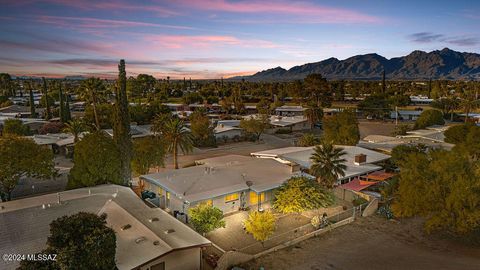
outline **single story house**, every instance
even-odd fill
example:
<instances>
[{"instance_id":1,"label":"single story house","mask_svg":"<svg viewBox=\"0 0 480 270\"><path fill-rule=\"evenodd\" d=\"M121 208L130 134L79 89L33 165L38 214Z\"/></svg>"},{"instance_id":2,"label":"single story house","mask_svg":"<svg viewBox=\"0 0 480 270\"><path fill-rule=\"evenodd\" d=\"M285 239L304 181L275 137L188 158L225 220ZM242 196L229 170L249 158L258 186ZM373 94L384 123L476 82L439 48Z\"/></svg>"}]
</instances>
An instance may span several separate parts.
<instances>
[{"instance_id":1,"label":"single story house","mask_svg":"<svg viewBox=\"0 0 480 270\"><path fill-rule=\"evenodd\" d=\"M187 107L189 106L183 105L185 104L169 103L163 103L163 105L167 106L170 110L174 112L177 111L184 111L189 108Z\"/></svg>"},{"instance_id":2,"label":"single story house","mask_svg":"<svg viewBox=\"0 0 480 270\"><path fill-rule=\"evenodd\" d=\"M403 138L419 138L432 141L432 142L436 142L443 143L445 138L444 132L450 127L448 126L434 125L436 126L431 126L424 129L420 129L407 132L407 135L402 135L398 137Z\"/></svg>"},{"instance_id":3,"label":"single story house","mask_svg":"<svg viewBox=\"0 0 480 270\"><path fill-rule=\"evenodd\" d=\"M345 166L346 164L345 176L339 178L338 182L343 184L351 181L356 177L369 174L373 172L383 170L382 166L376 165L390 158L390 156L388 155L357 146L350 146L336 145L335 147L343 149L346 153L342 158L346 159ZM290 164L290 166L298 166L304 170L308 170L312 164L310 158L314 152L314 147L285 147L287 148L274 149L251 153L252 156L259 158L266 158L280 160L284 163Z\"/></svg>"},{"instance_id":4,"label":"single story house","mask_svg":"<svg viewBox=\"0 0 480 270\"><path fill-rule=\"evenodd\" d=\"M242 135L242 129L238 127L235 127L222 124L217 124L213 130L214 134L216 140L230 140L234 138L239 137Z\"/></svg>"},{"instance_id":5,"label":"single story house","mask_svg":"<svg viewBox=\"0 0 480 270\"><path fill-rule=\"evenodd\" d=\"M0 115L7 116L14 118L26 118L31 117L31 111L29 106L22 106L14 104L14 105L9 106L1 108L0 109ZM41 108L36 108L35 110L38 116L43 116L45 109Z\"/></svg>"},{"instance_id":6,"label":"single story house","mask_svg":"<svg viewBox=\"0 0 480 270\"><path fill-rule=\"evenodd\" d=\"M369 135L359 141L360 142L356 145L365 148L375 150L387 153L391 153L391 152L396 146L403 145L417 145L421 144L426 146L430 148L439 149L451 150L454 145L452 144L414 136L407 136L397 137L378 135Z\"/></svg>"},{"instance_id":7,"label":"single story house","mask_svg":"<svg viewBox=\"0 0 480 270\"><path fill-rule=\"evenodd\" d=\"M435 100L425 96L420 95L418 96L410 96L410 103L413 105L429 105Z\"/></svg>"},{"instance_id":8,"label":"single story house","mask_svg":"<svg viewBox=\"0 0 480 270\"><path fill-rule=\"evenodd\" d=\"M217 126L220 125L235 127L239 127L240 125L240 120L219 120L216 122Z\"/></svg>"},{"instance_id":9,"label":"single story house","mask_svg":"<svg viewBox=\"0 0 480 270\"><path fill-rule=\"evenodd\" d=\"M272 116L270 119L270 123L272 126L274 131L281 129L289 129L292 131L298 131L303 130L310 129L310 124L308 123L308 119L302 115L300 116Z\"/></svg>"},{"instance_id":10,"label":"single story house","mask_svg":"<svg viewBox=\"0 0 480 270\"><path fill-rule=\"evenodd\" d=\"M421 110L399 110L397 111L391 111L390 114L390 118L392 119L405 120L414 121L419 118L419 117L423 111Z\"/></svg>"},{"instance_id":11,"label":"single story house","mask_svg":"<svg viewBox=\"0 0 480 270\"><path fill-rule=\"evenodd\" d=\"M90 188L85 188L70 190L55 194L50 194L6 202L0 203L0 243L0 253L5 254L33 254L45 249L47 237L51 234L49 225L53 220L66 215L70 215L80 212L88 212L100 215L107 214L107 225L115 231L116 239L116 248L115 261L119 270L135 269L196 270L202 268L202 248L211 245L210 241L197 233L190 228L161 209L148 207L130 188L116 185L103 185ZM0 263L0 269L11 270L18 268L19 262L2 261Z\"/></svg>"},{"instance_id":12,"label":"single story house","mask_svg":"<svg viewBox=\"0 0 480 270\"><path fill-rule=\"evenodd\" d=\"M282 116L303 116L304 112L307 109L301 106L288 106L284 105L284 106L277 107L275 110L275 115Z\"/></svg>"},{"instance_id":13,"label":"single story house","mask_svg":"<svg viewBox=\"0 0 480 270\"><path fill-rule=\"evenodd\" d=\"M226 155L197 161L197 166L189 167L176 170L157 173L140 176L140 186L147 190L154 192L159 198L158 203L160 207L174 213L188 213L188 208L201 203L207 203L219 208L225 213L233 212L250 207L256 209L262 209L270 206L270 202L273 198L273 190L298 173L291 166L272 160L265 159L261 160L252 157L236 155Z\"/></svg>"}]
</instances>

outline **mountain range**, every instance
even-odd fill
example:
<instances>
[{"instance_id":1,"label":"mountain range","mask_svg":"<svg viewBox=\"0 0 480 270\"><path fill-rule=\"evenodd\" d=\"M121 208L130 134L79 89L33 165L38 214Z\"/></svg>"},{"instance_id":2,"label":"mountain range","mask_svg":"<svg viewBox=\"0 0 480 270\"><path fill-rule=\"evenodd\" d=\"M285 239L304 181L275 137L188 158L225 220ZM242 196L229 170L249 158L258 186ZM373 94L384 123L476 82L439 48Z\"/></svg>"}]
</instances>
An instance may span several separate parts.
<instances>
[{"instance_id":1,"label":"mountain range","mask_svg":"<svg viewBox=\"0 0 480 270\"><path fill-rule=\"evenodd\" d=\"M248 81L288 81L301 79L305 78L308 74L319 73L328 79L339 80L339 79L354 80L376 80L381 79L384 71L387 80L420 80L437 79L460 80L480 80L480 54L474 53L460 52L445 48L445 49L426 52L417 50L405 56L388 59L375 53L362 55L358 55L342 60L331 58L319 62L309 63L293 67L287 70L283 68L278 67L262 71L249 76L236 77L231 79L244 79Z\"/></svg>"}]
</instances>

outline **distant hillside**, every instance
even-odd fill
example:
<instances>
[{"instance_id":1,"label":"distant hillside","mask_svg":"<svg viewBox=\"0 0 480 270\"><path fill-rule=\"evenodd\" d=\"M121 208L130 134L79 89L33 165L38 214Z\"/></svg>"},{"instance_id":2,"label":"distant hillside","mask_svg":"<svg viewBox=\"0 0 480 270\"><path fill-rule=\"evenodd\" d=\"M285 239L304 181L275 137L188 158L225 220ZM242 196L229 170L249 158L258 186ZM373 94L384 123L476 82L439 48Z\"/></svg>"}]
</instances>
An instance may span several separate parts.
<instances>
[{"instance_id":1,"label":"distant hillside","mask_svg":"<svg viewBox=\"0 0 480 270\"><path fill-rule=\"evenodd\" d=\"M415 51L406 56L389 59L376 54L357 55L344 60L339 60L335 58L330 58L319 62L311 63L293 67L288 70L278 67L262 71L250 76L236 77L231 79L244 79L250 81L285 81L301 79L312 73L319 73L329 79L372 80L381 79L384 69L387 79L404 79L408 80L435 79L447 79L451 80L464 79L471 79L480 80L480 54L472 53L463 53L444 48L446 49L433 51L428 53L423 51Z\"/></svg>"}]
</instances>

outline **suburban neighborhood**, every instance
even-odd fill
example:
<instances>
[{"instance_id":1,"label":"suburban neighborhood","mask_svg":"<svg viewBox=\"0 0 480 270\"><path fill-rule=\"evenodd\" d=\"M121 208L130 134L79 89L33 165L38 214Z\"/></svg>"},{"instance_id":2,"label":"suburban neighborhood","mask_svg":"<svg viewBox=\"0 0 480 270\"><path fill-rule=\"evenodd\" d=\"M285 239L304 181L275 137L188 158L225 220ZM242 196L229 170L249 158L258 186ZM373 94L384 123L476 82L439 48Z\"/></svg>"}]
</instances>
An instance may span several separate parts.
<instances>
[{"instance_id":1,"label":"suburban neighborhood","mask_svg":"<svg viewBox=\"0 0 480 270\"><path fill-rule=\"evenodd\" d=\"M0 50L0 270L250 270L359 269L480 270L480 62L476 9L480 6L470 1L416 3L325 3L313 0L299 1L216 0L182 1L18 1L2 2Z\"/></svg>"}]
</instances>

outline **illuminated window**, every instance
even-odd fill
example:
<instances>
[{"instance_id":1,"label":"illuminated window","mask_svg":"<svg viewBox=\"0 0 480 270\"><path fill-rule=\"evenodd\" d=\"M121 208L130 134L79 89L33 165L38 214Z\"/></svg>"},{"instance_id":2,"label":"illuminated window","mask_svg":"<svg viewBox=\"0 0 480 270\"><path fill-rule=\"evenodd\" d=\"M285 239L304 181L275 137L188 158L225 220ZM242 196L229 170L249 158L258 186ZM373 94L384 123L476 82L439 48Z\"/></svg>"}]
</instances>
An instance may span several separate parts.
<instances>
[{"instance_id":1,"label":"illuminated window","mask_svg":"<svg viewBox=\"0 0 480 270\"><path fill-rule=\"evenodd\" d=\"M166 197L169 201L170 199L170 192L166 192Z\"/></svg>"},{"instance_id":2,"label":"illuminated window","mask_svg":"<svg viewBox=\"0 0 480 270\"><path fill-rule=\"evenodd\" d=\"M163 196L164 192L164 191L161 187L157 187L157 194L161 196Z\"/></svg>"},{"instance_id":3,"label":"illuminated window","mask_svg":"<svg viewBox=\"0 0 480 270\"><path fill-rule=\"evenodd\" d=\"M265 200L265 193L263 192L259 194L253 191L251 191L250 194L250 204L253 205L258 204L259 201L262 202L266 201Z\"/></svg>"},{"instance_id":4,"label":"illuminated window","mask_svg":"<svg viewBox=\"0 0 480 270\"><path fill-rule=\"evenodd\" d=\"M238 200L239 196L238 193L231 193L233 194L226 195L225 198L225 202L228 202Z\"/></svg>"}]
</instances>

